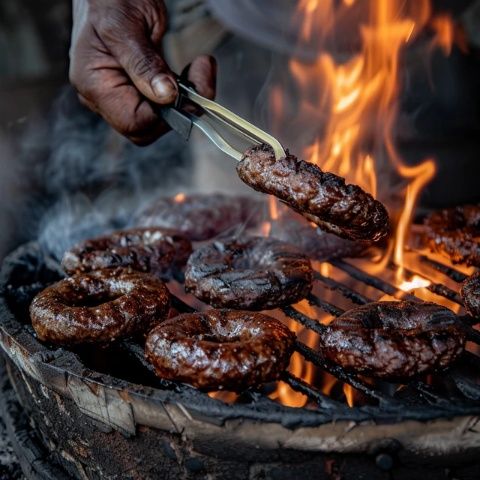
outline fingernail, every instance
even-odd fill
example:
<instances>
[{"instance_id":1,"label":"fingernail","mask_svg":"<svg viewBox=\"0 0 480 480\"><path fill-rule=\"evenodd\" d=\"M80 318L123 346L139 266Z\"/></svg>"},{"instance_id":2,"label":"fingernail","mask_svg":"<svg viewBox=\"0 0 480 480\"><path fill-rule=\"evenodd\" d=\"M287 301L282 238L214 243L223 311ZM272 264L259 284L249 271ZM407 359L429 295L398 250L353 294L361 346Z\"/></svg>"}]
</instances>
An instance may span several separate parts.
<instances>
[{"instance_id":1,"label":"fingernail","mask_svg":"<svg viewBox=\"0 0 480 480\"><path fill-rule=\"evenodd\" d=\"M157 98L161 101L166 103L174 101L177 95L177 86L170 77L164 74L162 74L155 77L151 82L152 88Z\"/></svg>"}]
</instances>

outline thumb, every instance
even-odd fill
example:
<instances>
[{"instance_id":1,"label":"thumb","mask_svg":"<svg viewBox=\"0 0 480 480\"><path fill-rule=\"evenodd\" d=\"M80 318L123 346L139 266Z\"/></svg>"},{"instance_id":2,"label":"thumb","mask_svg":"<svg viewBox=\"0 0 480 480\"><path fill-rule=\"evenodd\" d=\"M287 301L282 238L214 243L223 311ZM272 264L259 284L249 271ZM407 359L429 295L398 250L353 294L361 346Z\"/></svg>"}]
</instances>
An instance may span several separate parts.
<instances>
[{"instance_id":1,"label":"thumb","mask_svg":"<svg viewBox=\"0 0 480 480\"><path fill-rule=\"evenodd\" d=\"M175 101L178 94L178 87L174 76L164 59L147 37L139 39L130 38L127 42L118 45L112 49L112 52L138 90L147 98L152 101L159 104L169 104Z\"/></svg>"}]
</instances>

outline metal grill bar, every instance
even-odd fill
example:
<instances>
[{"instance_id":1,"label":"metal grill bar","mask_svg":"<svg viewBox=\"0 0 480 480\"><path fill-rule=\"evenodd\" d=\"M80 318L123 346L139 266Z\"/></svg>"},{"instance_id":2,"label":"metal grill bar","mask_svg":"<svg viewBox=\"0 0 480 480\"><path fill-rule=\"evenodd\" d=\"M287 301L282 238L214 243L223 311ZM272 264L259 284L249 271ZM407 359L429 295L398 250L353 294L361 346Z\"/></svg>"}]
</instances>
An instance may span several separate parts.
<instances>
[{"instance_id":1,"label":"metal grill bar","mask_svg":"<svg viewBox=\"0 0 480 480\"><path fill-rule=\"evenodd\" d=\"M480 386L472 381L466 376L457 369L455 369L454 374L448 373L448 379L455 385L462 395L472 400L476 401L480 400Z\"/></svg>"},{"instance_id":2,"label":"metal grill bar","mask_svg":"<svg viewBox=\"0 0 480 480\"><path fill-rule=\"evenodd\" d=\"M463 302L457 292L456 292L444 285L435 282L430 278L426 274L415 271L405 267L402 267L405 273L413 277L415 275L427 279L431 282L428 286L424 288L437 295L446 298L451 301L463 306ZM391 270L395 270L398 267L394 264L390 262L389 267Z\"/></svg>"},{"instance_id":3,"label":"metal grill bar","mask_svg":"<svg viewBox=\"0 0 480 480\"><path fill-rule=\"evenodd\" d=\"M480 400L480 386L467 376L456 372L455 375L449 373L444 376L463 398L456 398L453 403L450 397L439 394L435 388L419 380L412 381L408 385L426 404L423 410L419 407L415 416L421 418L431 415L432 411L457 413L468 410L472 406L468 402ZM376 402L386 412L390 412L394 417L402 414L407 405L405 401L382 392L377 384L371 385L354 374L347 372L341 367L326 360L321 353L296 340L295 350L316 367L332 375L340 381L351 386L366 397ZM323 393L319 389L287 371L283 373L281 379L295 391L304 395L314 402L320 411L341 412L350 409L345 404L334 399ZM343 260L335 260L330 264L343 271L355 280L396 298L417 301L421 300L413 294L402 291L386 281L374 276ZM375 301L334 279L316 272L314 278L324 286L339 293L354 304L364 305ZM281 308L285 315L310 330L321 336L327 327L292 306ZM318 308L330 315L337 317L343 314L345 310L311 293L306 299L310 305ZM463 281L467 276L453 268L420 255L421 260L448 277L457 282ZM442 284L433 281L428 289L433 293L461 305L462 303L458 293ZM125 346L141 365L153 374L153 367L144 359L143 348L130 342L124 342ZM196 395L204 395L189 386L161 380L155 377L159 387L181 391L187 390ZM476 320L463 319L468 339L480 345L480 333L468 325ZM269 398L257 391L249 391L251 402L260 405L275 404ZM182 312L194 312L193 308L177 297L172 296L172 306ZM480 357L466 351L462 356L464 361L478 369L480 368ZM406 273L427 278L425 274L406 269ZM364 415L371 407L365 407L359 415ZM383 382L384 385L395 385Z\"/></svg>"},{"instance_id":4,"label":"metal grill bar","mask_svg":"<svg viewBox=\"0 0 480 480\"><path fill-rule=\"evenodd\" d=\"M307 296L307 300L310 305L313 305L318 307L330 314L337 317L345 313L345 310L338 307L311 294Z\"/></svg>"},{"instance_id":5,"label":"metal grill bar","mask_svg":"<svg viewBox=\"0 0 480 480\"><path fill-rule=\"evenodd\" d=\"M444 264L431 259L427 256L416 252L419 256L420 261L428 265L434 269L442 273L447 276L452 280L458 283L462 282L469 276L451 267Z\"/></svg>"},{"instance_id":6,"label":"metal grill bar","mask_svg":"<svg viewBox=\"0 0 480 480\"><path fill-rule=\"evenodd\" d=\"M418 301L418 298L411 294L402 291L385 281L367 273L351 264L340 260L335 260L331 264L347 273L353 278L361 282L396 298L398 297L412 301Z\"/></svg>"},{"instance_id":7,"label":"metal grill bar","mask_svg":"<svg viewBox=\"0 0 480 480\"><path fill-rule=\"evenodd\" d=\"M319 281L326 285L329 289L340 292L344 297L350 300L354 303L362 305L375 301L355 291L339 282L328 277L326 277L316 271L314 278Z\"/></svg>"},{"instance_id":8,"label":"metal grill bar","mask_svg":"<svg viewBox=\"0 0 480 480\"><path fill-rule=\"evenodd\" d=\"M416 379L405 386L386 382L366 381L356 375L345 371L337 365L329 363L318 351L299 341L296 344L296 351L321 371L328 372L340 381L350 385L371 401L369 405L363 404L351 409L340 399L326 395L316 387L288 372L281 378L292 389L305 395L318 406L320 423L342 418L357 421L365 419L388 419L394 421L405 419L429 419L447 415L475 414L480 413L480 387L479 383L480 357L469 351L463 352L457 363L447 371L435 376L433 386ZM293 411L274 401L265 394L269 386L259 391L250 390L244 393L235 405L222 406L221 402L190 386L160 379L154 375L154 368L145 360L143 346L131 341L124 341L120 347L133 365L135 375L149 386L181 394L180 401L194 399L214 412L215 408L237 417L243 415L258 415L270 422L274 411L276 421L284 421ZM405 298L405 294L392 285L365 272L350 263L338 261L331 264L362 284L371 286L381 292ZM370 303L370 299L356 291L360 284L350 287L337 280L319 274L315 277L322 285L337 291L345 298L356 304ZM320 335L327 328L315 319L303 314L296 307L284 307L283 312L298 323ZM424 257L424 262L458 283L465 279L466 275L452 268ZM36 281L36 273L31 273L31 253L29 249L10 260L13 269L24 258L25 265L21 271L26 277ZM311 295L306 301L331 315L339 315L344 311L336 305ZM35 291L15 299L15 315L25 321L25 312ZM461 318L472 341L480 345L480 333L469 326L479 321L466 316ZM172 306L180 312L191 312L196 310L175 296L172 300ZM50 275L38 285L40 290L59 277ZM18 328L32 336L34 331L29 324ZM438 294L446 298L451 297L449 290L438 289ZM317 415L312 409L300 412L302 416ZM8 296L17 295L13 286ZM43 257L38 260L44 269L45 263ZM72 350L72 354L79 355L83 353ZM418 299L413 295L409 294L410 299ZM86 366L87 371L94 367Z\"/></svg>"},{"instance_id":9,"label":"metal grill bar","mask_svg":"<svg viewBox=\"0 0 480 480\"><path fill-rule=\"evenodd\" d=\"M325 326L321 324L300 312L293 307L289 306L290 307L285 307L281 309L285 315L296 321L302 325L320 335L325 331Z\"/></svg>"},{"instance_id":10,"label":"metal grill bar","mask_svg":"<svg viewBox=\"0 0 480 480\"><path fill-rule=\"evenodd\" d=\"M336 401L322 393L322 392L289 372L285 372L282 376L282 380L289 384L292 389L307 396L307 397L315 402L320 408L329 409L339 409L344 407L344 405L337 401Z\"/></svg>"},{"instance_id":11,"label":"metal grill bar","mask_svg":"<svg viewBox=\"0 0 480 480\"><path fill-rule=\"evenodd\" d=\"M366 384L353 375L348 374L334 365L329 365L321 356L305 345L300 344L296 347L307 359L344 382L349 384L369 397L379 400L385 405L397 401L390 397L379 395L377 390ZM420 299L412 294L405 293L387 282L377 278L344 261L339 260L331 263L336 267L346 272L353 278L377 289L394 297L417 301ZM317 272L315 279L333 289L338 291L346 298L355 303L365 304L371 301L356 291L335 280L329 278ZM415 390L429 403L442 408L449 405L449 399L435 392L435 389L423 382L417 380L408 385ZM462 305L461 299L456 292L443 285L433 282L430 289L431 292ZM332 308L332 304L317 299L311 295L308 300L310 304L315 304L328 313L338 317L344 310ZM476 394L476 384L463 378L462 388L471 394L463 396L470 400L472 395ZM480 333L470 327L465 326L469 340L480 344ZM448 273L457 278L461 278L460 272L448 266ZM425 274L420 274L407 269L403 269L410 275L417 275L427 278ZM315 321L304 316L303 322L304 326ZM317 333L321 334L322 328L316 327ZM480 362L479 357L471 354L476 359ZM390 268L395 267L391 264Z\"/></svg>"},{"instance_id":12,"label":"metal grill bar","mask_svg":"<svg viewBox=\"0 0 480 480\"><path fill-rule=\"evenodd\" d=\"M305 357L305 359L334 376L338 379L350 385L361 392L369 398L377 400L383 404L395 403L395 401L390 397L383 394L370 386L353 375L348 373L338 366L324 359L319 353L302 343L297 341L296 344L295 349Z\"/></svg>"},{"instance_id":13,"label":"metal grill bar","mask_svg":"<svg viewBox=\"0 0 480 480\"><path fill-rule=\"evenodd\" d=\"M474 329L469 326L466 326L464 323L466 333L467 335L467 339L480 345L480 332Z\"/></svg>"},{"instance_id":14,"label":"metal grill bar","mask_svg":"<svg viewBox=\"0 0 480 480\"><path fill-rule=\"evenodd\" d=\"M464 360L473 367L479 370L480 370L480 357L468 351L464 351L462 355L462 359Z\"/></svg>"}]
</instances>

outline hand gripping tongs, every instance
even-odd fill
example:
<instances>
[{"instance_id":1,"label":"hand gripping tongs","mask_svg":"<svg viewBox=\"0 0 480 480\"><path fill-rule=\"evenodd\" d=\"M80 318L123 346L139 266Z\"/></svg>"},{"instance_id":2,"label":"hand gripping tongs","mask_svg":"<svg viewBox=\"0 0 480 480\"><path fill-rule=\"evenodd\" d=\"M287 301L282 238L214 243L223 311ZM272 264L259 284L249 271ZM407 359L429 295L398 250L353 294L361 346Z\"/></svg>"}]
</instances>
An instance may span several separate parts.
<instances>
[{"instance_id":1,"label":"hand gripping tongs","mask_svg":"<svg viewBox=\"0 0 480 480\"><path fill-rule=\"evenodd\" d=\"M249 147L261 144L269 144L273 149L277 160L287 155L278 140L221 105L200 95L190 86L180 80L178 80L179 94L174 106L160 107L158 111L167 124L180 135L185 141L189 140L193 127L195 127L201 131L222 151L238 161L242 160L245 150ZM201 117L191 111L201 112Z\"/></svg>"}]
</instances>

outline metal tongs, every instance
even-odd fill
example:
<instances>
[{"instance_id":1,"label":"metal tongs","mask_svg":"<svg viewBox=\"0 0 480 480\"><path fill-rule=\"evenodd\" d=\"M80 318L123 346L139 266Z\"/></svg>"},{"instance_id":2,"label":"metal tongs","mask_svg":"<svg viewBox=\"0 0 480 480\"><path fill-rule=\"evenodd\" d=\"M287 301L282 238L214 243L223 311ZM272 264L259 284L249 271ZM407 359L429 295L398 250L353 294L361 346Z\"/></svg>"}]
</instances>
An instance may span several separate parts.
<instances>
[{"instance_id":1,"label":"metal tongs","mask_svg":"<svg viewBox=\"0 0 480 480\"><path fill-rule=\"evenodd\" d=\"M202 96L195 91L193 87L182 80L178 80L179 94L174 106L159 107L159 113L172 129L182 136L185 141L189 140L193 127L195 127L201 131L222 151L238 161L242 160L245 150L249 147L261 144L269 144L273 149L277 160L287 155L277 139L219 104ZM201 112L201 117L194 112Z\"/></svg>"}]
</instances>

